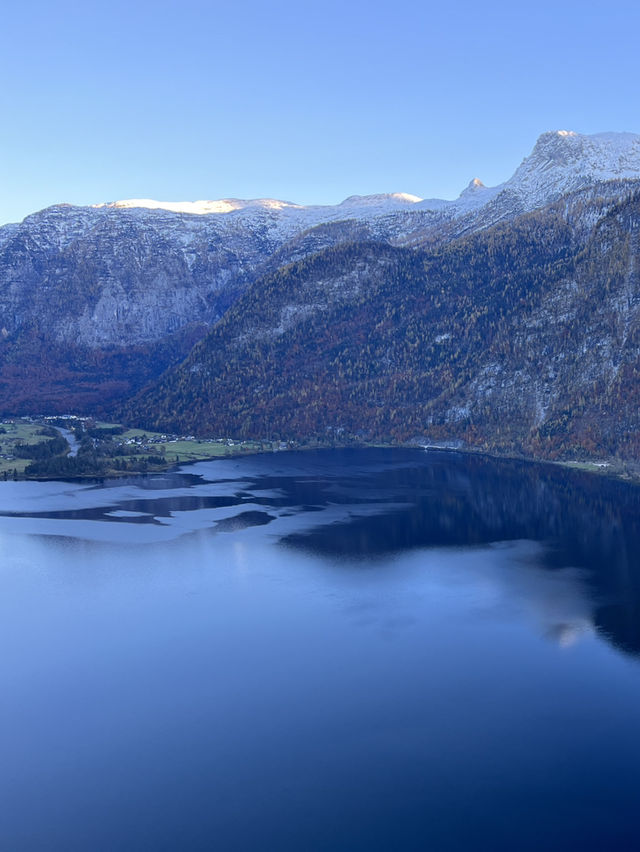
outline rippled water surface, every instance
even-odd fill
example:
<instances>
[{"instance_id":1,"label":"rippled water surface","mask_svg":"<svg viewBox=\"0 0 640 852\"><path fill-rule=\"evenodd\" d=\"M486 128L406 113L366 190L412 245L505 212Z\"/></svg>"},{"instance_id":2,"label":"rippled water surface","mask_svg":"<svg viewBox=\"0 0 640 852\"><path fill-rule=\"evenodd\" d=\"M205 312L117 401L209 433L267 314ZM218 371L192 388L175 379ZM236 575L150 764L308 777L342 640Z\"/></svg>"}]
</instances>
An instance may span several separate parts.
<instances>
[{"instance_id":1,"label":"rippled water surface","mask_svg":"<svg viewBox=\"0 0 640 852\"><path fill-rule=\"evenodd\" d=\"M0 848L10 850L518 850L628 850L640 848L640 489L559 469L438 452L355 450L277 454L196 464L170 475L103 482L0 483Z\"/></svg>"}]
</instances>

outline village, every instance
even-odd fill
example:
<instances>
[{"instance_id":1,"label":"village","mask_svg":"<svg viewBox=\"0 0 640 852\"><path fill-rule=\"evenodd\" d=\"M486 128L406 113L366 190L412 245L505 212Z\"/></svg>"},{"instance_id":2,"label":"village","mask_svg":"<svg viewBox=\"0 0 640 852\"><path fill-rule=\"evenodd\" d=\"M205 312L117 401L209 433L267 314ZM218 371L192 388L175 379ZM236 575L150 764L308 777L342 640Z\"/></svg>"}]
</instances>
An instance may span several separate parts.
<instances>
[{"instance_id":1,"label":"village","mask_svg":"<svg viewBox=\"0 0 640 852\"><path fill-rule=\"evenodd\" d=\"M193 435L168 434L128 428L120 424L102 422L91 417L72 414L55 415L43 414L9 418L0 421L0 477L5 479L99 475L160 471L177 464L259 452L284 451L295 447L294 442L272 441L239 441L229 437L210 437L200 438Z\"/></svg>"}]
</instances>

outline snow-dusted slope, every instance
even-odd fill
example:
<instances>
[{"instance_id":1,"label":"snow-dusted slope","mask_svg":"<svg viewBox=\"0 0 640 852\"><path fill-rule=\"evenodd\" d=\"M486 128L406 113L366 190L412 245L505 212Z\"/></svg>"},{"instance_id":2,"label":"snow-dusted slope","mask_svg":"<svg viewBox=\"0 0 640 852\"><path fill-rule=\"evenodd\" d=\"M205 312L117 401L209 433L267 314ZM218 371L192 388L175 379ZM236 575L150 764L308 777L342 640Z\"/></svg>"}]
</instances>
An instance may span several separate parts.
<instances>
[{"instance_id":1,"label":"snow-dusted slope","mask_svg":"<svg viewBox=\"0 0 640 852\"><path fill-rule=\"evenodd\" d=\"M528 206L538 206L546 201L550 190L561 195L589 184L606 180L640 177L640 135L628 133L603 133L589 136L563 130L541 134L530 156L526 158L511 178L501 187L518 193Z\"/></svg>"},{"instance_id":2,"label":"snow-dusted slope","mask_svg":"<svg viewBox=\"0 0 640 852\"><path fill-rule=\"evenodd\" d=\"M322 224L355 219L368 221L401 211L414 209L423 199L402 192L367 196L352 196L337 205L302 205L275 199L255 199L251 200L233 199L169 202L146 199L131 199L95 205L91 209L98 211L136 211L139 216L147 218L151 210L200 219L199 228L211 228L222 233L244 227L261 230L275 240L284 241L304 231ZM449 202L437 202L445 205Z\"/></svg>"},{"instance_id":3,"label":"snow-dusted slope","mask_svg":"<svg viewBox=\"0 0 640 852\"><path fill-rule=\"evenodd\" d=\"M154 230L166 230L167 236L183 245L191 244L197 234L212 233L219 237L236 236L246 230L278 245L312 227L349 220L368 223L379 237L409 237L413 231L442 222L468 218L488 207L493 210L493 220L519 214L548 204L565 194L588 185L610 180L640 178L640 135L628 133L603 133L590 136L562 130L541 134L533 150L508 181L494 187L487 187L477 178L473 179L456 200L425 199L404 192L350 197L336 205L304 205L273 199L229 199L173 202L148 199L129 199L83 207L61 204L27 217L23 223L38 244L62 247L108 222L117 228L120 222L146 223ZM0 227L0 245L7 242L21 225Z\"/></svg>"},{"instance_id":4,"label":"snow-dusted slope","mask_svg":"<svg viewBox=\"0 0 640 852\"><path fill-rule=\"evenodd\" d=\"M325 221L337 216L354 213L361 215L383 215L397 209L409 207L423 200L418 197L404 193L392 193L366 196L351 196L336 206L307 206L275 199L256 199L252 200L230 199L171 202L166 202L147 199L132 199L94 205L95 209L104 207L124 209L164 209L172 212L199 215L229 213L239 211L249 212L255 210L274 211L290 218L305 217L316 222Z\"/></svg>"},{"instance_id":5,"label":"snow-dusted slope","mask_svg":"<svg viewBox=\"0 0 640 852\"><path fill-rule=\"evenodd\" d=\"M589 187L597 187L604 183L640 180L640 135L628 133L605 133L593 135L584 135L570 131L560 130L541 134L531 154L526 157L510 179L496 187L486 187L477 179L473 180L456 200L439 207L436 202L424 201L416 204L411 215L413 228L405 226L404 233L396 233L396 242L416 245L437 235L439 239L456 236L489 227L501 221L508 221L517 216L543 207L570 193ZM422 226L416 214L418 210L439 211L440 219L425 222Z\"/></svg>"},{"instance_id":6,"label":"snow-dusted slope","mask_svg":"<svg viewBox=\"0 0 640 852\"><path fill-rule=\"evenodd\" d=\"M564 130L546 132L540 136L532 152L522 163L510 179L495 187L487 187L477 178L473 179L456 200L425 199L406 193L396 193L349 197L338 205L308 206L272 199L224 199L212 201L180 202L165 202L146 199L131 199L96 205L95 208L155 210L202 216L226 214L246 218L269 214L280 223L283 234L325 223L347 219L374 219L405 211L446 213L448 217L465 215L501 198L517 198L522 211L534 209L549 203L564 194L594 183L617 179L640 178L640 135L628 133L606 133L586 135Z\"/></svg>"},{"instance_id":7,"label":"snow-dusted slope","mask_svg":"<svg viewBox=\"0 0 640 852\"><path fill-rule=\"evenodd\" d=\"M499 219L507 218L542 207L573 191L605 181L640 178L640 135L628 133L605 133L588 136L569 131L560 130L541 134L531 154L526 157L510 179L494 189L481 223L484 227Z\"/></svg>"},{"instance_id":8,"label":"snow-dusted slope","mask_svg":"<svg viewBox=\"0 0 640 852\"><path fill-rule=\"evenodd\" d=\"M550 203L570 191L613 179L640 178L640 136L624 133L589 136L563 131L542 134L531 153L507 182L490 189L474 178L456 200L425 199L402 193L350 197L334 206L307 206L271 199L174 202L135 199L84 207L56 205L26 218L21 224L0 227L0 330L8 337L29 325L44 326L53 340L95 347L155 341L192 323L212 324L253 279L274 264L281 265L342 241L378 240L403 244L444 239L488 226Z\"/></svg>"}]
</instances>

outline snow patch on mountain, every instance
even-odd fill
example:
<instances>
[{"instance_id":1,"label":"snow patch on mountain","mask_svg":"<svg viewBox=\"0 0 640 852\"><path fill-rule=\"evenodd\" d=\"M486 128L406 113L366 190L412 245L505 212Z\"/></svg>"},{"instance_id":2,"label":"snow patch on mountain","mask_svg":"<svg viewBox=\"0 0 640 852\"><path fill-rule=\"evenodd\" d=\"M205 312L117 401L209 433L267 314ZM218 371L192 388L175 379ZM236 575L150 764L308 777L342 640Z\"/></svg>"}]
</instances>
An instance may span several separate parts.
<instances>
[{"instance_id":1,"label":"snow patch on mountain","mask_svg":"<svg viewBox=\"0 0 640 852\"><path fill-rule=\"evenodd\" d=\"M258 275L342 242L374 240L399 245L437 244L534 210L577 190L615 198L626 191L624 179L640 179L640 136L628 133L606 133L587 136L565 130L544 133L511 178L497 187L488 187L475 177L455 200L425 199L402 192L350 197L336 205L304 205L273 199L230 199L175 202L133 199L82 207L60 203L27 217L21 224L0 227L0 325L12 332L52 312L52 293L74 292L78 300L73 310L48 324L59 340L84 343L92 346L152 341L194 322L208 325L215 321ZM619 184L604 191L601 183L615 179ZM579 230L588 227L579 219L571 225Z\"/></svg>"},{"instance_id":2,"label":"snow patch on mountain","mask_svg":"<svg viewBox=\"0 0 640 852\"><path fill-rule=\"evenodd\" d=\"M529 210L587 185L602 181L640 177L640 135L628 133L604 133L587 136L570 131L561 130L542 134L537 141L531 154L525 158L514 174L501 188L519 196Z\"/></svg>"},{"instance_id":3,"label":"snow patch on mountain","mask_svg":"<svg viewBox=\"0 0 640 852\"><path fill-rule=\"evenodd\" d=\"M413 208L417 204L423 200L419 197L405 193L391 193L365 196L352 196L336 205L303 205L275 199L231 199L172 202L158 201L150 199L131 199L93 205L93 209L114 210L163 211L190 216L214 217L231 222L239 220L260 224L284 238L288 238L297 232L322 224L349 219L370 219Z\"/></svg>"},{"instance_id":4,"label":"snow patch on mountain","mask_svg":"<svg viewBox=\"0 0 640 852\"><path fill-rule=\"evenodd\" d=\"M489 218L496 221L507 216L531 210L555 200L562 195L593 183L616 179L640 177L640 135L629 133L605 133L586 135L567 130L559 130L541 134L531 154L527 156L510 179L496 187L488 187L475 177L456 200L426 199L406 193L392 193L363 196L353 195L336 205L305 205L274 199L229 199L174 202L167 202L148 199L131 199L96 205L92 209L158 211L184 216L213 217L246 220L271 232L275 238L288 239L297 232L323 224L349 219L370 221L384 217L400 216L405 213L441 214L448 219L465 216L490 205L501 207Z\"/></svg>"}]
</instances>

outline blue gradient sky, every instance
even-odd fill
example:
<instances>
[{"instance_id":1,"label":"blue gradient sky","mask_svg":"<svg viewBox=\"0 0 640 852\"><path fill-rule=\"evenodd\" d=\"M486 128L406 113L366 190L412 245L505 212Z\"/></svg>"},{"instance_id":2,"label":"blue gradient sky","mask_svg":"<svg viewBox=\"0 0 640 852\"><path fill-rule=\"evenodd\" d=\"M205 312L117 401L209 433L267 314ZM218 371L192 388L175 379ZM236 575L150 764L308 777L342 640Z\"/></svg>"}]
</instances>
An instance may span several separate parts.
<instances>
[{"instance_id":1,"label":"blue gradient sky","mask_svg":"<svg viewBox=\"0 0 640 852\"><path fill-rule=\"evenodd\" d=\"M640 49L640 8L636 2L541 2L520 9L508 2L336 2L328 0L308 6L291 0L216 2L122 2L26 2L5 7L0 34L0 222L17 221L30 212L60 201L83 204L136 196L176 200L229 197L276 197L304 203L333 203L351 194L402 191L429 197L455 197L475 175L490 185L507 179L544 130L565 128L587 133L609 130L640 131Z\"/></svg>"}]
</instances>

